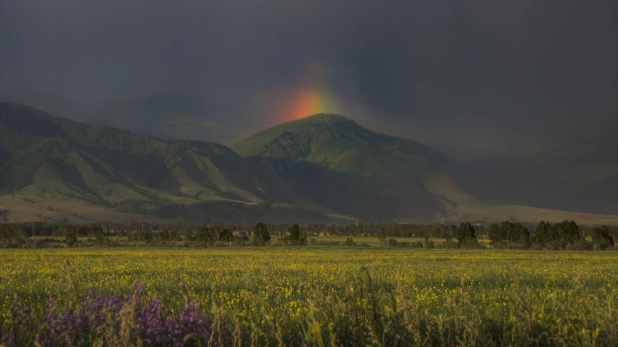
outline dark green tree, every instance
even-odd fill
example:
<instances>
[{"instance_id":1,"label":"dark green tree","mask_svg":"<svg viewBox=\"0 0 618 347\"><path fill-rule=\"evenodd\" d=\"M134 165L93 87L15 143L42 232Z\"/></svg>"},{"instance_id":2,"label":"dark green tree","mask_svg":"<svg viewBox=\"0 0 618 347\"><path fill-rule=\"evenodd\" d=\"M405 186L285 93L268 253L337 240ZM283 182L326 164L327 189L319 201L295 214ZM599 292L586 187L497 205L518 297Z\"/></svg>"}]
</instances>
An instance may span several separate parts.
<instances>
[{"instance_id":1,"label":"dark green tree","mask_svg":"<svg viewBox=\"0 0 618 347\"><path fill-rule=\"evenodd\" d=\"M474 227L468 222L465 222L460 224L459 228L457 230L457 238L459 242L461 248L478 248L478 243Z\"/></svg>"},{"instance_id":2,"label":"dark green tree","mask_svg":"<svg viewBox=\"0 0 618 347\"><path fill-rule=\"evenodd\" d=\"M502 242L506 239L506 235L503 233L504 229L499 225L495 224L493 224L489 227L488 232L488 236L491 241L492 245L496 245L501 243Z\"/></svg>"},{"instance_id":3,"label":"dark green tree","mask_svg":"<svg viewBox=\"0 0 618 347\"><path fill-rule=\"evenodd\" d=\"M293 243L298 243L300 239L300 228L298 224L293 224L289 230L290 238L291 241L293 241Z\"/></svg>"},{"instance_id":4,"label":"dark green tree","mask_svg":"<svg viewBox=\"0 0 618 347\"><path fill-rule=\"evenodd\" d=\"M298 244L302 246L306 246L307 244L307 233L305 232L299 236L299 239Z\"/></svg>"},{"instance_id":5,"label":"dark green tree","mask_svg":"<svg viewBox=\"0 0 618 347\"><path fill-rule=\"evenodd\" d=\"M385 245L386 243L386 231L384 227L382 226L376 235L379 240L381 245Z\"/></svg>"},{"instance_id":6,"label":"dark green tree","mask_svg":"<svg viewBox=\"0 0 618 347\"><path fill-rule=\"evenodd\" d=\"M496 243L508 248L528 248L530 245L530 232L522 223L515 223L508 221L504 221L497 227L492 226L489 231L490 235L490 239L492 239L492 244ZM492 238L491 233L494 237Z\"/></svg>"},{"instance_id":7,"label":"dark green tree","mask_svg":"<svg viewBox=\"0 0 618 347\"><path fill-rule=\"evenodd\" d=\"M515 223L512 225L512 229L508 237L509 243L516 248L526 248L530 247L531 243L531 236L529 231L523 224L519 223Z\"/></svg>"},{"instance_id":8,"label":"dark green tree","mask_svg":"<svg viewBox=\"0 0 618 347\"><path fill-rule=\"evenodd\" d=\"M64 231L65 235L65 243L68 247L72 247L76 245L78 241L77 238L77 227L74 225L70 224L66 226Z\"/></svg>"},{"instance_id":9,"label":"dark green tree","mask_svg":"<svg viewBox=\"0 0 618 347\"><path fill-rule=\"evenodd\" d=\"M218 234L218 241L225 242L231 242L234 240L234 236L232 231L228 229L224 228L220 230Z\"/></svg>"},{"instance_id":10,"label":"dark green tree","mask_svg":"<svg viewBox=\"0 0 618 347\"><path fill-rule=\"evenodd\" d=\"M260 222L261 223L257 223L254 227L253 236L253 243L257 245L265 245L271 239L270 234L268 228L265 224Z\"/></svg>"},{"instance_id":11,"label":"dark green tree","mask_svg":"<svg viewBox=\"0 0 618 347\"><path fill-rule=\"evenodd\" d=\"M573 221L568 221L566 220L562 222L554 224L554 227L558 244L560 248L564 248L570 244L572 248L581 237L578 225Z\"/></svg>"},{"instance_id":12,"label":"dark green tree","mask_svg":"<svg viewBox=\"0 0 618 347\"><path fill-rule=\"evenodd\" d=\"M97 246L101 247L105 245L106 241L105 235L104 235L102 231L97 231L96 234L95 242Z\"/></svg>"},{"instance_id":13,"label":"dark green tree","mask_svg":"<svg viewBox=\"0 0 618 347\"><path fill-rule=\"evenodd\" d=\"M598 245L602 249L614 247L614 238L610 235L609 228L605 225L599 226L594 228L592 232L592 243Z\"/></svg>"},{"instance_id":14,"label":"dark green tree","mask_svg":"<svg viewBox=\"0 0 618 347\"><path fill-rule=\"evenodd\" d=\"M550 222L541 221L537 226L535 230L534 237L534 243L535 243L542 247L546 247L556 245L557 240L556 233L554 226Z\"/></svg>"}]
</instances>

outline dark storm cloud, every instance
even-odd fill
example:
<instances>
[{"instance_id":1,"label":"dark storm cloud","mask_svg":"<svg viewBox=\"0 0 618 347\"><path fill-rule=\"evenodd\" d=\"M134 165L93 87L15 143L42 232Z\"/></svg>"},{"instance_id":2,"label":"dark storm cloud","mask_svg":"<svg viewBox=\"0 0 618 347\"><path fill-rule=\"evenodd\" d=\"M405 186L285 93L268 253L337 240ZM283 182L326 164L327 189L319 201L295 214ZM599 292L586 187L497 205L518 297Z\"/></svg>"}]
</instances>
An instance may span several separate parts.
<instances>
[{"instance_id":1,"label":"dark storm cloud","mask_svg":"<svg viewBox=\"0 0 618 347\"><path fill-rule=\"evenodd\" d=\"M482 0L382 1L266 1L60 0L0 0L0 88L32 86L77 99L129 97L171 91L215 95L221 101L251 113L256 94L294 84L316 61L334 71L327 76L333 92L353 90L355 101L375 117L367 122L373 126L447 146L463 141L469 147L533 146L558 139L558 134L617 115L616 42L618 27L615 2L608 0L490 1Z\"/></svg>"}]
</instances>

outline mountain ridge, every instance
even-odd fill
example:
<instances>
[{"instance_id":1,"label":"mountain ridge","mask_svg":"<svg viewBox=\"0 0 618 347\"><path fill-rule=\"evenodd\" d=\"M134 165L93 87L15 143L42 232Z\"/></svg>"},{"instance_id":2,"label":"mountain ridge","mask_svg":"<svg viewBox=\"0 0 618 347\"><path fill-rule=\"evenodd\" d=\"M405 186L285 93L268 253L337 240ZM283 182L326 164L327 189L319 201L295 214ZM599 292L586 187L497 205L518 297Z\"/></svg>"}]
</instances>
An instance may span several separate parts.
<instances>
[{"instance_id":1,"label":"mountain ridge","mask_svg":"<svg viewBox=\"0 0 618 347\"><path fill-rule=\"evenodd\" d=\"M231 145L236 152L276 172L289 184L321 205L353 215L382 219L401 218L404 214L418 218L426 218L430 215L448 215L451 206L464 200L474 201L473 197L462 191L454 183L447 189L430 189L437 182L456 182L456 167L444 157L418 142L373 132L340 115L319 114L271 127ZM360 200L376 202L356 208ZM338 190L337 185L344 187L344 193ZM319 187L330 187L320 193ZM342 201L333 203L337 198Z\"/></svg>"},{"instance_id":2,"label":"mountain ridge","mask_svg":"<svg viewBox=\"0 0 618 347\"><path fill-rule=\"evenodd\" d=\"M105 126L96 126L54 116L28 106L0 102L0 208L12 210L10 220L75 221L118 219L209 222L272 222L331 223L359 221L441 222L448 223L462 221L489 222L503 220L526 221L576 219L584 223L618 223L618 216L569 212L514 205L486 205L471 194L459 169L445 157L419 142L376 133L340 115L319 115L273 126L234 144L232 148L213 142L159 139Z\"/></svg>"},{"instance_id":3,"label":"mountain ridge","mask_svg":"<svg viewBox=\"0 0 618 347\"><path fill-rule=\"evenodd\" d=\"M243 208L256 210L257 215L265 214L273 204L304 213L311 210L311 216L328 220L325 214L333 212L308 202L252 163L242 158L226 146L215 143L188 141L165 141L134 134L130 132L102 126L93 126L52 116L27 106L0 103L0 118L1 190L21 193L27 196L73 199L120 210L148 214L184 217L192 215L199 219L218 217L204 210L216 205L232 204ZM240 214L228 213L231 218L244 219Z\"/></svg>"},{"instance_id":4,"label":"mountain ridge","mask_svg":"<svg viewBox=\"0 0 618 347\"><path fill-rule=\"evenodd\" d=\"M231 123L227 121L225 115L231 112L215 101L197 95L180 93L165 93L131 99L112 99L88 102L78 102L49 93L30 88L0 90L0 101L28 105L54 115L60 115L66 118L95 125L101 125L123 129L162 139L187 139L205 141L226 142L235 136Z\"/></svg>"}]
</instances>

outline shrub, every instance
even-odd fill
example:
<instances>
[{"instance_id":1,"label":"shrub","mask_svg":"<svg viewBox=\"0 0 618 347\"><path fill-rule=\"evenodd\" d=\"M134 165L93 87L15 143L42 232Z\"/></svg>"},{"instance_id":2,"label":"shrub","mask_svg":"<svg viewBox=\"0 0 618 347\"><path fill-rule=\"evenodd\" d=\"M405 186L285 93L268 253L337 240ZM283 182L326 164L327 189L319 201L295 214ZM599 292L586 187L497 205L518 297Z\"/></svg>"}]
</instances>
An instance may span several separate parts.
<instances>
[{"instance_id":1,"label":"shrub","mask_svg":"<svg viewBox=\"0 0 618 347\"><path fill-rule=\"evenodd\" d=\"M428 238L426 238L424 244L424 248L435 248L434 242Z\"/></svg>"}]
</instances>

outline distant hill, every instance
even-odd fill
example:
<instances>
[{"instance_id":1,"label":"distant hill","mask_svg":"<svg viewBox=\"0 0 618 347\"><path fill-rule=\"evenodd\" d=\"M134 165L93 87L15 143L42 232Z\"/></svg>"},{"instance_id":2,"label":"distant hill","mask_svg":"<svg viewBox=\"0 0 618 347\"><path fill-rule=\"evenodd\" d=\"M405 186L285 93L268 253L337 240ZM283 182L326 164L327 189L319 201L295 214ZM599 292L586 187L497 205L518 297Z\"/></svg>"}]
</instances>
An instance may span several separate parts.
<instances>
[{"instance_id":1,"label":"distant hill","mask_svg":"<svg viewBox=\"0 0 618 347\"><path fill-rule=\"evenodd\" d=\"M233 138L236 130L228 120L231 110L225 109L214 101L210 101L195 95L175 93L169 93L131 100L109 100L85 103L77 102L33 89L13 89L0 91L0 101L23 104L31 106L54 115L59 115L67 118L92 124L110 126L160 138L203 141L226 142Z\"/></svg>"},{"instance_id":2,"label":"distant hill","mask_svg":"<svg viewBox=\"0 0 618 347\"><path fill-rule=\"evenodd\" d=\"M234 136L234 129L228 121L230 110L223 109L220 105L206 100L198 96L185 94L169 93L133 100L113 100L98 102L91 106L95 112L92 121L101 124L129 130L140 133L164 138L203 141L226 142Z\"/></svg>"},{"instance_id":3,"label":"distant hill","mask_svg":"<svg viewBox=\"0 0 618 347\"><path fill-rule=\"evenodd\" d=\"M92 106L86 103L80 103L49 93L30 88L21 88L0 91L0 102L6 102L27 105L54 115L62 115L63 117L79 121L91 121L94 117L95 111Z\"/></svg>"},{"instance_id":4,"label":"distant hill","mask_svg":"<svg viewBox=\"0 0 618 347\"><path fill-rule=\"evenodd\" d=\"M248 221L266 219L330 220L330 211L308 201L288 188L258 166L244 159L225 146L216 143L181 141L163 141L103 126L95 126L55 117L26 106L0 102L0 193L31 198L37 201L70 201L125 212L167 218L181 218L186 221Z\"/></svg>"},{"instance_id":5,"label":"distant hill","mask_svg":"<svg viewBox=\"0 0 618 347\"><path fill-rule=\"evenodd\" d=\"M572 140L571 142L536 155L516 155L496 154L477 159L466 166L466 173L477 183L470 187L480 199L488 203L497 204L517 204L574 211L618 214L618 138L615 133L615 128L608 127L606 131L595 135Z\"/></svg>"},{"instance_id":6,"label":"distant hill","mask_svg":"<svg viewBox=\"0 0 618 347\"><path fill-rule=\"evenodd\" d=\"M527 221L575 219L579 222L618 224L618 216L573 212L524 206L508 201L489 204L478 201L475 196L480 192L459 168L430 148L415 141L375 133L342 116L318 115L271 127L235 144L232 149L218 143L155 138L100 125L91 125L53 116L28 106L0 102L0 210L10 210L9 221L30 221L87 222L91 220L142 220L200 222L225 222L320 223L389 220L411 222L458 222L463 220L485 222L505 220ZM598 183L613 179L610 161L606 170L597 169L593 171ZM549 153L542 163L551 162L551 167L559 167L561 154ZM564 180L577 180L583 178L565 174ZM506 167L517 160L511 159L502 164Z\"/></svg>"},{"instance_id":7,"label":"distant hill","mask_svg":"<svg viewBox=\"0 0 618 347\"><path fill-rule=\"evenodd\" d=\"M414 141L375 133L342 116L321 114L272 127L231 145L236 152L277 173L291 187L321 205L359 218L373 220L446 218L460 204L474 203L475 199L460 189L457 182L460 178L456 167L445 158L426 146Z\"/></svg>"}]
</instances>

